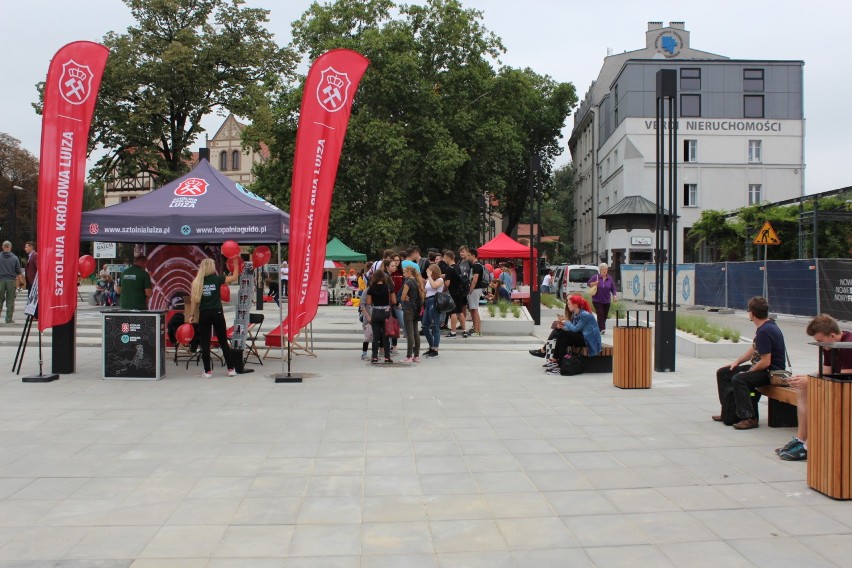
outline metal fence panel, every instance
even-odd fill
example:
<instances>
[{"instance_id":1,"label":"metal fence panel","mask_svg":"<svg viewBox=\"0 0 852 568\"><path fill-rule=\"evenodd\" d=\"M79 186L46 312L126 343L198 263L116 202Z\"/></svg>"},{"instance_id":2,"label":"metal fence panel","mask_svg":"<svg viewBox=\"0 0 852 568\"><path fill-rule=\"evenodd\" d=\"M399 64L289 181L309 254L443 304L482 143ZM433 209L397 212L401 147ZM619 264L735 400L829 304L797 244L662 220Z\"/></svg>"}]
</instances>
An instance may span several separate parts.
<instances>
[{"instance_id":1,"label":"metal fence panel","mask_svg":"<svg viewBox=\"0 0 852 568\"><path fill-rule=\"evenodd\" d=\"M763 295L763 262L736 262L734 263L727 263L727 269L728 307L738 309L746 309L750 298Z\"/></svg>"},{"instance_id":2,"label":"metal fence panel","mask_svg":"<svg viewBox=\"0 0 852 568\"><path fill-rule=\"evenodd\" d=\"M815 264L814 260L767 261L768 274L767 291L769 305L772 312L805 316L814 316L817 312L817 297Z\"/></svg>"},{"instance_id":3,"label":"metal fence panel","mask_svg":"<svg viewBox=\"0 0 852 568\"><path fill-rule=\"evenodd\" d=\"M848 321L852 320L852 260L844 259L830 259L824 260L820 259L818 264L820 309L823 313L827 313L838 319Z\"/></svg>"},{"instance_id":4,"label":"metal fence panel","mask_svg":"<svg viewBox=\"0 0 852 568\"><path fill-rule=\"evenodd\" d=\"M713 307L726 307L725 288L725 280L726 276L725 263L707 263L705 264L695 264L695 304Z\"/></svg>"}]
</instances>

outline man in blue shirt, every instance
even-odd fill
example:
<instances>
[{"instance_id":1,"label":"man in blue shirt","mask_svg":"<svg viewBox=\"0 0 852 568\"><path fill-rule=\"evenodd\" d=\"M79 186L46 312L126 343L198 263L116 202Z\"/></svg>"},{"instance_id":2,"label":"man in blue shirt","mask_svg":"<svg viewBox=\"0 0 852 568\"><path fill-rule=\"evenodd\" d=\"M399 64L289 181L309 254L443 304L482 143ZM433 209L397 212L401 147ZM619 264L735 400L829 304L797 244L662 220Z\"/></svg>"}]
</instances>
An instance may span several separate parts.
<instances>
[{"instance_id":1,"label":"man in blue shirt","mask_svg":"<svg viewBox=\"0 0 852 568\"><path fill-rule=\"evenodd\" d=\"M743 430L757 428L759 424L751 400L751 391L758 387L769 383L769 371L785 369L785 347L783 335L774 320L769 319L769 307L766 299L762 297L752 297L748 303L748 314L756 329L752 347L739 358L728 366L721 368L717 371L717 384L720 403L724 406L726 398L733 394L738 422L733 424L734 429ZM725 412L711 417L715 421L723 421ZM751 362L747 365L743 364L747 361Z\"/></svg>"}]
</instances>

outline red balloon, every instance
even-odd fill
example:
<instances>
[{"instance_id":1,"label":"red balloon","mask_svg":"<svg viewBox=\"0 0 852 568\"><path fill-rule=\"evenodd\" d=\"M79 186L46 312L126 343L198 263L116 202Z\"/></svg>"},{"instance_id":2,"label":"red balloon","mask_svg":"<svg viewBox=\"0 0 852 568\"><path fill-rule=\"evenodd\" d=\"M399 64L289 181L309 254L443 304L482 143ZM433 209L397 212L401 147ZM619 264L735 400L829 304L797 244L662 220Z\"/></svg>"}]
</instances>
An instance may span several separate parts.
<instances>
[{"instance_id":1,"label":"red balloon","mask_svg":"<svg viewBox=\"0 0 852 568\"><path fill-rule=\"evenodd\" d=\"M494 269L492 265L493 264L487 263L483 266L490 272L493 272L494 270Z\"/></svg>"},{"instance_id":2,"label":"red balloon","mask_svg":"<svg viewBox=\"0 0 852 568\"><path fill-rule=\"evenodd\" d=\"M96 262L94 258L90 255L84 255L80 257L78 264L78 273L81 278L85 278L89 276L94 270L96 266Z\"/></svg>"},{"instance_id":3,"label":"red balloon","mask_svg":"<svg viewBox=\"0 0 852 568\"><path fill-rule=\"evenodd\" d=\"M220 289L220 297L222 302L229 302L231 297L230 287L226 285L222 285Z\"/></svg>"},{"instance_id":4,"label":"red balloon","mask_svg":"<svg viewBox=\"0 0 852 568\"><path fill-rule=\"evenodd\" d=\"M502 273L502 269L498 268L493 271L493 277L495 278L499 278Z\"/></svg>"},{"instance_id":5,"label":"red balloon","mask_svg":"<svg viewBox=\"0 0 852 568\"><path fill-rule=\"evenodd\" d=\"M194 336L194 329L193 325L189 323L185 323L180 326L176 331L175 336L178 342L183 345L188 345L192 340Z\"/></svg>"},{"instance_id":6,"label":"red balloon","mask_svg":"<svg viewBox=\"0 0 852 568\"><path fill-rule=\"evenodd\" d=\"M223 255L229 259L239 255L240 253L240 249L239 244L232 240L228 240L223 243L221 249Z\"/></svg>"},{"instance_id":7,"label":"red balloon","mask_svg":"<svg viewBox=\"0 0 852 568\"><path fill-rule=\"evenodd\" d=\"M241 273L243 268L244 262L241 257L237 256L228 259L226 263L229 272L234 273Z\"/></svg>"},{"instance_id":8,"label":"red balloon","mask_svg":"<svg viewBox=\"0 0 852 568\"><path fill-rule=\"evenodd\" d=\"M267 264L271 258L271 250L266 245L261 245L254 250L252 254L252 261L255 268L263 266Z\"/></svg>"}]
</instances>

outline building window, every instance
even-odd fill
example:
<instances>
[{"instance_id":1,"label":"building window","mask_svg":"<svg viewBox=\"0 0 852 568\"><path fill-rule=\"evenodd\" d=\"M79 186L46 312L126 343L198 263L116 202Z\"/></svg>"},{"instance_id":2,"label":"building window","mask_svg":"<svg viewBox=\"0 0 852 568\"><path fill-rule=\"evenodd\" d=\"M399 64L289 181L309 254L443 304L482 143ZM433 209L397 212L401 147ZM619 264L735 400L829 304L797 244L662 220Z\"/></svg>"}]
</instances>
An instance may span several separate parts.
<instances>
[{"instance_id":1,"label":"building window","mask_svg":"<svg viewBox=\"0 0 852 568\"><path fill-rule=\"evenodd\" d=\"M697 140L691 139L684 139L684 149L683 162L697 162Z\"/></svg>"},{"instance_id":2,"label":"building window","mask_svg":"<svg viewBox=\"0 0 852 568\"><path fill-rule=\"evenodd\" d=\"M744 95L744 118L764 118L764 95Z\"/></svg>"},{"instance_id":3,"label":"building window","mask_svg":"<svg viewBox=\"0 0 852 568\"><path fill-rule=\"evenodd\" d=\"M749 184L748 195L748 204L753 205L761 203L762 197L762 184Z\"/></svg>"},{"instance_id":4,"label":"building window","mask_svg":"<svg viewBox=\"0 0 852 568\"><path fill-rule=\"evenodd\" d=\"M683 189L683 195L684 199L683 204L686 207L697 207L697 184L684 184Z\"/></svg>"},{"instance_id":5,"label":"building window","mask_svg":"<svg viewBox=\"0 0 852 568\"><path fill-rule=\"evenodd\" d=\"M680 87L682 91L689 90L701 90L701 70L694 68L684 68L680 70Z\"/></svg>"},{"instance_id":6,"label":"building window","mask_svg":"<svg viewBox=\"0 0 852 568\"><path fill-rule=\"evenodd\" d=\"M743 90L747 92L760 92L764 91L764 69L744 69L743 74Z\"/></svg>"},{"instance_id":7,"label":"building window","mask_svg":"<svg viewBox=\"0 0 852 568\"><path fill-rule=\"evenodd\" d=\"M236 150L232 152L232 169L235 170L239 170L240 168L240 152Z\"/></svg>"},{"instance_id":8,"label":"building window","mask_svg":"<svg viewBox=\"0 0 852 568\"><path fill-rule=\"evenodd\" d=\"M680 103L681 107L680 116L685 117L701 117L701 99L700 95L694 94L682 94L680 98Z\"/></svg>"},{"instance_id":9,"label":"building window","mask_svg":"<svg viewBox=\"0 0 852 568\"><path fill-rule=\"evenodd\" d=\"M222 171L227 171L228 167L228 159L227 152L223 150L220 154L219 161L219 170Z\"/></svg>"},{"instance_id":10,"label":"building window","mask_svg":"<svg viewBox=\"0 0 852 568\"><path fill-rule=\"evenodd\" d=\"M762 163L762 140L749 140L748 145L748 163Z\"/></svg>"}]
</instances>

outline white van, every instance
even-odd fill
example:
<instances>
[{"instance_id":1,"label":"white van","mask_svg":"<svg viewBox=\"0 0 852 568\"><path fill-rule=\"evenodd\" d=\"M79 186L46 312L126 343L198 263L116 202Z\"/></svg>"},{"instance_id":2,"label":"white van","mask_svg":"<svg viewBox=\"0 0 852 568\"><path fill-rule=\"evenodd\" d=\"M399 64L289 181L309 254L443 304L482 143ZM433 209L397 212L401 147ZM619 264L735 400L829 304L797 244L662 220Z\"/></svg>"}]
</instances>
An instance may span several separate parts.
<instances>
[{"instance_id":1,"label":"white van","mask_svg":"<svg viewBox=\"0 0 852 568\"><path fill-rule=\"evenodd\" d=\"M579 293L586 293L588 288L587 282L595 275L600 273L598 266L592 265L561 265L555 268L553 276L553 280L557 297L567 301L568 296Z\"/></svg>"}]
</instances>

